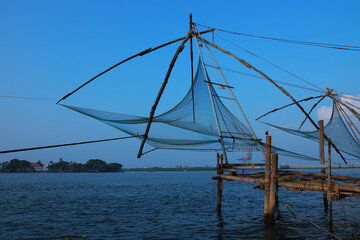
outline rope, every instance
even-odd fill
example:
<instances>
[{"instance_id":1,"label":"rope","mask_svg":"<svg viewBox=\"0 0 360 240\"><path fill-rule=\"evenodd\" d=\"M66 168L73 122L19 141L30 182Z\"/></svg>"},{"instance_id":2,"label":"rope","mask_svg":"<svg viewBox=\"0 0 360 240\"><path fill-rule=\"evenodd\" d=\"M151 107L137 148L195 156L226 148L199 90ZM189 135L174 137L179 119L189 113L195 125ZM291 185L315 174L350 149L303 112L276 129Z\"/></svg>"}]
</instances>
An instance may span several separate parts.
<instances>
[{"instance_id":1,"label":"rope","mask_svg":"<svg viewBox=\"0 0 360 240\"><path fill-rule=\"evenodd\" d=\"M279 195L274 182L272 178L272 183L276 194L281 203L284 204L285 207L289 212L294 219L298 222L297 215L314 226L325 232L329 234L335 238L341 240L343 239L330 232L318 225L313 222L300 214L296 211L295 210L291 205L285 203Z\"/></svg>"},{"instance_id":2,"label":"rope","mask_svg":"<svg viewBox=\"0 0 360 240\"><path fill-rule=\"evenodd\" d=\"M56 99L40 98L26 97L16 96L0 95L1 98L8 98L19 99L34 100L52 101L56 101Z\"/></svg>"},{"instance_id":3,"label":"rope","mask_svg":"<svg viewBox=\"0 0 360 240\"><path fill-rule=\"evenodd\" d=\"M326 92L323 90L319 87L313 84L298 76L279 66L263 58L248 50L230 41L219 36L218 37L220 38L239 48L256 57L264 61L281 70L297 78L314 87L324 92Z\"/></svg>"},{"instance_id":4,"label":"rope","mask_svg":"<svg viewBox=\"0 0 360 240\"><path fill-rule=\"evenodd\" d=\"M273 40L290 43L305 45L317 47L329 48L333 49L342 50L356 51L360 51L360 46L356 46L337 44L327 43L315 42L296 40L278 38L263 36L235 32L221 29L217 28L210 28L215 30L219 31L233 34L238 35L250 37L265 39L269 40ZM204 27L209 28L208 26L197 23L195 24Z\"/></svg>"},{"instance_id":5,"label":"rope","mask_svg":"<svg viewBox=\"0 0 360 240\"><path fill-rule=\"evenodd\" d=\"M150 150L142 153L142 155L144 155L153 151L157 150L159 148L154 148Z\"/></svg>"},{"instance_id":6,"label":"rope","mask_svg":"<svg viewBox=\"0 0 360 240\"><path fill-rule=\"evenodd\" d=\"M274 82L279 83L290 86L300 88L307 90L323 93L325 91L323 90L319 90L302 86L290 83L282 82L284 81L273 80ZM256 78L266 80L266 78L252 74L247 73L240 71L228 68L221 67L221 69L232 72L247 76ZM216 69L217 67L207 64L205 64L205 65ZM360 101L359 99L358 101Z\"/></svg>"},{"instance_id":7,"label":"rope","mask_svg":"<svg viewBox=\"0 0 360 240\"><path fill-rule=\"evenodd\" d=\"M79 145L84 144L101 142L117 140L132 138L137 137L142 137L140 136L129 136L127 137L115 138L98 140L82 142L71 143L65 144L52 145L39 147L26 148L20 149L8 150L4 151L0 151L0 154L11 153L16 152L27 151L43 149L50 148L62 147L75 145Z\"/></svg>"}]
</instances>

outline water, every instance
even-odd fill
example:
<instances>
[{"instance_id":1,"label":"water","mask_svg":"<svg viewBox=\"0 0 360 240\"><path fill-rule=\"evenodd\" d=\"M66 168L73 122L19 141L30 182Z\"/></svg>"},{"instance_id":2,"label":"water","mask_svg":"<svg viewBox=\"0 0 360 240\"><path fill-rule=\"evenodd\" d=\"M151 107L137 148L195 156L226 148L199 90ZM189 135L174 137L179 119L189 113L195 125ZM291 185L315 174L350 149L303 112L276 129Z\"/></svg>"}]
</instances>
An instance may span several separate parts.
<instances>
[{"instance_id":1,"label":"water","mask_svg":"<svg viewBox=\"0 0 360 240\"><path fill-rule=\"evenodd\" d=\"M237 182L224 182L223 203L221 215L216 210L216 181L210 179L216 172L127 172L123 173L0 173L0 239L63 239L67 236L73 236L79 240L84 234L90 239L330 239L328 235L302 219L296 222L282 205L276 216L276 224L272 226L263 223L263 191L251 190L253 184ZM305 192L290 192L280 191L281 197L303 215L327 230L327 215L323 210L321 195ZM353 234L360 234L360 199L353 198L353 202L334 202L334 233L350 240Z\"/></svg>"}]
</instances>

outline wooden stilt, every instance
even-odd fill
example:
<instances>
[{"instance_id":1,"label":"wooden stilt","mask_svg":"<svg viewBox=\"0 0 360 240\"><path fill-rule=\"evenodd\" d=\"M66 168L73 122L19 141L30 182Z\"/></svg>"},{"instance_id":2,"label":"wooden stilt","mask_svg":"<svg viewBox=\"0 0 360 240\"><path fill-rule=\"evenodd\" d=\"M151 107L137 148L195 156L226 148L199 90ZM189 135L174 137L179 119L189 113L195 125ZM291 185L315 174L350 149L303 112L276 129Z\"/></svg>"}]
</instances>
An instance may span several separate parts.
<instances>
[{"instance_id":1,"label":"wooden stilt","mask_svg":"<svg viewBox=\"0 0 360 240\"><path fill-rule=\"evenodd\" d=\"M319 122L319 153L321 164L324 165L325 163L324 143L324 122L325 121L321 120ZM327 195L324 191L323 196L324 211L328 211L328 204L327 199ZM325 169L321 169L321 173L324 174L325 174Z\"/></svg>"},{"instance_id":2,"label":"wooden stilt","mask_svg":"<svg viewBox=\"0 0 360 240\"><path fill-rule=\"evenodd\" d=\"M276 203L276 192L275 192L277 180L277 176L278 160L278 155L277 153L273 153L272 155L271 174L270 190L269 203L269 211L268 222L270 223L274 221L274 215Z\"/></svg>"},{"instance_id":3,"label":"wooden stilt","mask_svg":"<svg viewBox=\"0 0 360 240\"><path fill-rule=\"evenodd\" d=\"M271 136L266 136L266 148L265 167L265 183L264 210L264 222L268 223L269 221L269 206L270 186L270 175L271 155Z\"/></svg>"},{"instance_id":4,"label":"wooden stilt","mask_svg":"<svg viewBox=\"0 0 360 240\"><path fill-rule=\"evenodd\" d=\"M221 211L222 194L223 184L223 180L220 178L218 178L217 181L217 211ZM217 175L222 175L223 171L223 155L220 156L218 152L217 155Z\"/></svg>"},{"instance_id":5,"label":"wooden stilt","mask_svg":"<svg viewBox=\"0 0 360 240\"><path fill-rule=\"evenodd\" d=\"M329 213L329 222L330 230L332 233L333 228L333 224L332 207L332 185L331 180L332 182L331 169L331 140L329 137L328 142L328 182L329 186L328 193Z\"/></svg>"}]
</instances>

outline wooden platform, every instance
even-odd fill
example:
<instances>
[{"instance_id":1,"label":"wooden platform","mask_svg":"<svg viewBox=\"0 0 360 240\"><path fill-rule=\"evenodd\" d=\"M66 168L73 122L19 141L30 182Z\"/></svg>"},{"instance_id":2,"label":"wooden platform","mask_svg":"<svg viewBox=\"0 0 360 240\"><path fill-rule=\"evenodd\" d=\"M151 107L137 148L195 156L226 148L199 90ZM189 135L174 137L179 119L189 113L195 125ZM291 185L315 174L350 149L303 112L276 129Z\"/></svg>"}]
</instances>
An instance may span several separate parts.
<instances>
[{"instance_id":1,"label":"wooden platform","mask_svg":"<svg viewBox=\"0 0 360 240\"><path fill-rule=\"evenodd\" d=\"M291 171L284 170L282 171L278 171L278 176L277 183L278 187L283 187L290 191L314 191L330 193L331 199L335 201L348 196L360 198L360 178L337 175L331 175L332 181L329 189L328 174ZM265 172L258 172L243 174L236 173L233 169L225 167L222 169L228 172L228 174L220 174L212 179L222 179L230 181L238 181L254 183L258 183L258 185L252 188L255 189L265 190Z\"/></svg>"},{"instance_id":2,"label":"wooden platform","mask_svg":"<svg viewBox=\"0 0 360 240\"><path fill-rule=\"evenodd\" d=\"M324 209L329 212L330 224L332 227L332 202L347 197L355 197L360 198L360 178L332 174L331 153L331 146L328 150L328 155L327 174L323 167L319 173L295 171L289 170L279 170L278 161L278 154L271 151L271 136L266 136L266 149L265 164L250 164L254 170L256 166L264 167L265 171L256 171L249 173L245 173L244 170L239 170L239 164L224 164L222 155L217 154L217 176L212 178L217 181L217 209L221 211L221 207L223 184L223 180L232 181L240 181L258 184L252 188L255 189L264 190L264 221L271 224L274 220L274 215L275 209L279 202L278 199L279 195L278 188L281 187L289 191L313 191L322 192L323 197ZM324 154L320 154L321 165L325 166ZM320 147L320 152L324 151L324 147Z\"/></svg>"}]
</instances>

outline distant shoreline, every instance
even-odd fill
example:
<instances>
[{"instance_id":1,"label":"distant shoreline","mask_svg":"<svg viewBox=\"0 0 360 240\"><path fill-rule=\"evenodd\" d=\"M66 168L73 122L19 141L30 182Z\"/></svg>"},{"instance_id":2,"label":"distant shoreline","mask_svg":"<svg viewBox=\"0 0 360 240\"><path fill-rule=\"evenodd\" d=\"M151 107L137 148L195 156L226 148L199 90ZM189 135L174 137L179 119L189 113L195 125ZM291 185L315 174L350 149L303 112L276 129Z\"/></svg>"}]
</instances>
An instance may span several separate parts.
<instances>
[{"instance_id":1,"label":"distant shoreline","mask_svg":"<svg viewBox=\"0 0 360 240\"><path fill-rule=\"evenodd\" d=\"M59 171L4 171L0 170L0 173L109 173L120 172L124 172L124 170L116 171L65 171L67 170Z\"/></svg>"},{"instance_id":2,"label":"distant shoreline","mask_svg":"<svg viewBox=\"0 0 360 240\"><path fill-rule=\"evenodd\" d=\"M124 168L123 170L126 172L171 172L196 171L216 171L216 168L214 167L198 167L180 168L168 168L156 167L152 167L150 168Z\"/></svg>"},{"instance_id":3,"label":"distant shoreline","mask_svg":"<svg viewBox=\"0 0 360 240\"><path fill-rule=\"evenodd\" d=\"M198 171L216 171L216 167L199 167L179 168L172 168L153 167L149 168L125 168L120 171L68 171L64 170L60 171L12 171L0 171L0 173L100 173L129 172L177 172Z\"/></svg>"}]
</instances>

